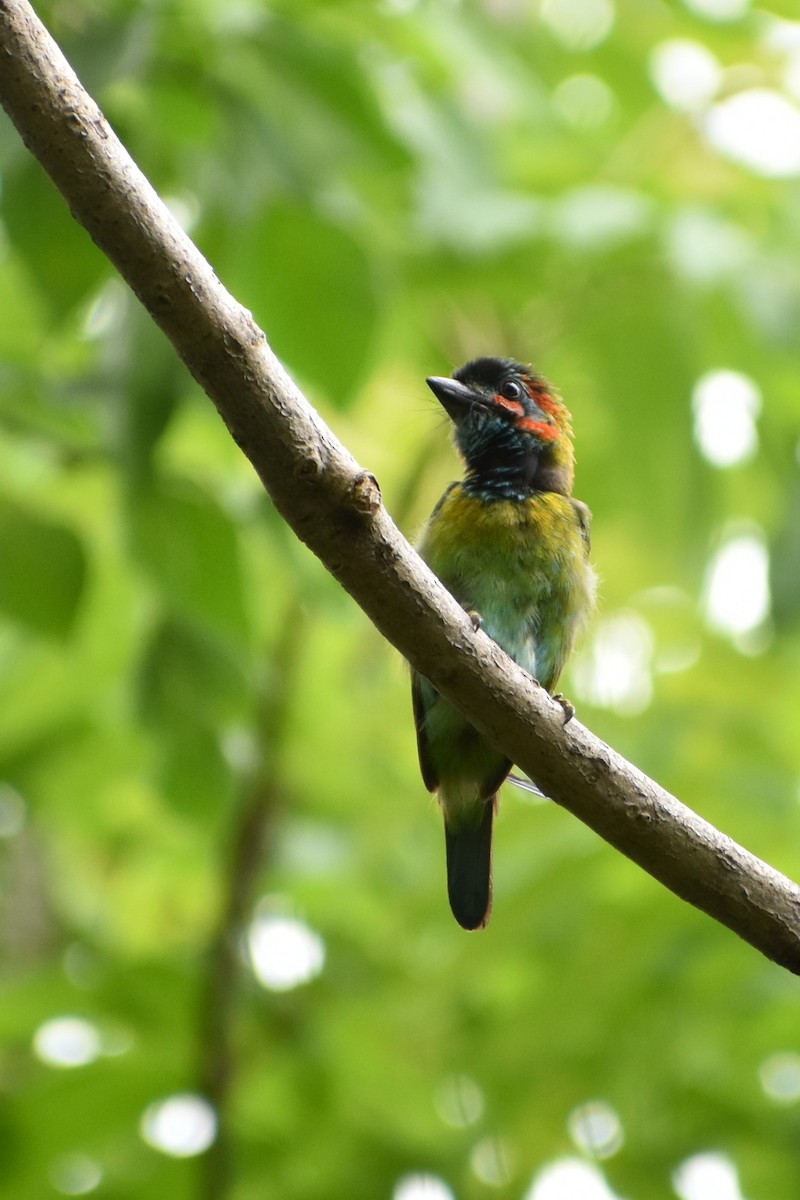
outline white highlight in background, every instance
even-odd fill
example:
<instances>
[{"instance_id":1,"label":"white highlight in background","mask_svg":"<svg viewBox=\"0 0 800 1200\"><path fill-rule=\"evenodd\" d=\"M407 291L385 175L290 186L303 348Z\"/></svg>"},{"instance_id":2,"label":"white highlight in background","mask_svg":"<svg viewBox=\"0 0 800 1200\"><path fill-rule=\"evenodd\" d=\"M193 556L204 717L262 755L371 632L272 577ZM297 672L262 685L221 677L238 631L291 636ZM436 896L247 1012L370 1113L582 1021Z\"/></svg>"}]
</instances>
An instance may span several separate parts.
<instances>
[{"instance_id":1,"label":"white highlight in background","mask_svg":"<svg viewBox=\"0 0 800 1200\"><path fill-rule=\"evenodd\" d=\"M676 213L666 226L666 250L672 268L685 279L696 284L712 284L741 270L753 256L755 248L752 237L735 223L723 219L712 210L689 205Z\"/></svg>"},{"instance_id":2,"label":"white highlight in background","mask_svg":"<svg viewBox=\"0 0 800 1200\"><path fill-rule=\"evenodd\" d=\"M606 1102L597 1100L588 1102L575 1108L570 1114L568 1120L568 1128L572 1139L578 1149L596 1159L607 1159L616 1154L621 1148L624 1142L624 1135L621 1120L613 1107Z\"/></svg>"},{"instance_id":3,"label":"white highlight in background","mask_svg":"<svg viewBox=\"0 0 800 1200\"><path fill-rule=\"evenodd\" d=\"M199 1155L209 1148L215 1140L217 1129L216 1112L210 1103L202 1097L191 1093L174 1095L150 1105L142 1116L140 1127L141 1138L153 1148L172 1157L183 1158Z\"/></svg>"},{"instance_id":4,"label":"white highlight in background","mask_svg":"<svg viewBox=\"0 0 800 1200\"><path fill-rule=\"evenodd\" d=\"M670 39L657 45L650 56L650 74L657 91L666 104L679 111L693 112L707 107L718 92L722 76L719 60L701 43L688 39Z\"/></svg>"},{"instance_id":5,"label":"white highlight in background","mask_svg":"<svg viewBox=\"0 0 800 1200\"><path fill-rule=\"evenodd\" d=\"M435 1103L438 1114L444 1122L454 1128L465 1128L476 1123L483 1115L485 1104L483 1093L478 1084L467 1075L457 1075L449 1078L436 1090Z\"/></svg>"},{"instance_id":6,"label":"white highlight in background","mask_svg":"<svg viewBox=\"0 0 800 1200\"><path fill-rule=\"evenodd\" d=\"M777 91L767 88L751 88L736 94L713 106L703 118L701 126L711 145L722 154L759 175L772 178L785 178L800 174L800 109Z\"/></svg>"},{"instance_id":7,"label":"white highlight in background","mask_svg":"<svg viewBox=\"0 0 800 1200\"><path fill-rule=\"evenodd\" d=\"M470 1165L474 1175L488 1187L502 1188L508 1185L511 1180L513 1172L513 1154L507 1139L491 1136L483 1139L474 1146L470 1156Z\"/></svg>"},{"instance_id":8,"label":"white highlight in background","mask_svg":"<svg viewBox=\"0 0 800 1200\"><path fill-rule=\"evenodd\" d=\"M761 393L755 382L745 374L730 370L714 370L703 375L697 380L692 395L695 439L702 454L715 467L728 467L741 462L752 456L758 445L756 423L761 407Z\"/></svg>"},{"instance_id":9,"label":"white highlight in background","mask_svg":"<svg viewBox=\"0 0 800 1200\"><path fill-rule=\"evenodd\" d=\"M646 620L634 612L624 612L600 622L588 650L581 654L574 665L573 674L578 692L589 703L616 711L621 715L634 716L645 710L651 701L653 691L652 672L654 640L651 628Z\"/></svg>"},{"instance_id":10,"label":"white highlight in background","mask_svg":"<svg viewBox=\"0 0 800 1200\"><path fill-rule=\"evenodd\" d=\"M64 1016L45 1021L35 1032L33 1042L34 1051L38 1058L49 1066L59 1068L74 1068L86 1065L96 1060L102 1053L101 1036L95 1025L82 1017Z\"/></svg>"},{"instance_id":11,"label":"white highlight in background","mask_svg":"<svg viewBox=\"0 0 800 1200\"><path fill-rule=\"evenodd\" d=\"M438 1177L427 1174L415 1174L402 1177L397 1183L393 1191L392 1200L455 1200L454 1194L446 1183Z\"/></svg>"},{"instance_id":12,"label":"white highlight in background","mask_svg":"<svg viewBox=\"0 0 800 1200\"><path fill-rule=\"evenodd\" d=\"M73 1153L58 1159L53 1165L49 1173L50 1180L55 1190L70 1196L87 1195L96 1189L103 1180L103 1170L99 1163L84 1154Z\"/></svg>"},{"instance_id":13,"label":"white highlight in background","mask_svg":"<svg viewBox=\"0 0 800 1200\"><path fill-rule=\"evenodd\" d=\"M759 1076L763 1090L768 1097L777 1103L784 1105L794 1104L800 1100L800 1055L793 1052L784 1052L773 1055L764 1061L759 1070Z\"/></svg>"},{"instance_id":14,"label":"white highlight in background","mask_svg":"<svg viewBox=\"0 0 800 1200\"><path fill-rule=\"evenodd\" d=\"M542 0L540 18L563 46L572 51L590 51L604 41L614 25L615 9L611 0Z\"/></svg>"},{"instance_id":15,"label":"white highlight in background","mask_svg":"<svg viewBox=\"0 0 800 1200\"><path fill-rule=\"evenodd\" d=\"M715 22L725 22L740 19L748 12L750 5L750 0L684 0L685 7L700 16Z\"/></svg>"},{"instance_id":16,"label":"white highlight in background","mask_svg":"<svg viewBox=\"0 0 800 1200\"><path fill-rule=\"evenodd\" d=\"M654 209L652 200L644 194L631 189L608 184L588 184L567 191L555 204L552 211L551 226L553 235L563 243L583 251L596 250L604 251L646 233L653 223Z\"/></svg>"},{"instance_id":17,"label":"white highlight in background","mask_svg":"<svg viewBox=\"0 0 800 1200\"><path fill-rule=\"evenodd\" d=\"M609 1187L600 1170L594 1165L577 1158L564 1158L546 1166L537 1173L531 1186L524 1196L523 1200L618 1200L617 1196Z\"/></svg>"},{"instance_id":18,"label":"white highlight in background","mask_svg":"<svg viewBox=\"0 0 800 1200\"><path fill-rule=\"evenodd\" d=\"M727 1155L714 1152L706 1152L694 1156L681 1163L673 1174L673 1186L681 1200L744 1200L739 1186L738 1175L735 1165Z\"/></svg>"},{"instance_id":19,"label":"white highlight in background","mask_svg":"<svg viewBox=\"0 0 800 1200\"><path fill-rule=\"evenodd\" d=\"M257 979L265 987L274 991L287 991L309 982L318 976L323 969L325 958L325 947L321 937L300 919L260 909L252 921L247 934L247 945L250 963Z\"/></svg>"},{"instance_id":20,"label":"white highlight in background","mask_svg":"<svg viewBox=\"0 0 800 1200\"><path fill-rule=\"evenodd\" d=\"M578 74L567 77L555 88L552 98L554 108L558 114L566 123L574 128L588 130L597 128L606 123L612 114L615 102L613 92L603 79L591 74Z\"/></svg>"},{"instance_id":21,"label":"white highlight in background","mask_svg":"<svg viewBox=\"0 0 800 1200\"><path fill-rule=\"evenodd\" d=\"M748 532L731 536L723 544L711 560L706 583L705 610L708 623L719 632L738 638L758 628L768 616L770 601L768 576L769 564L767 548L760 533Z\"/></svg>"}]
</instances>

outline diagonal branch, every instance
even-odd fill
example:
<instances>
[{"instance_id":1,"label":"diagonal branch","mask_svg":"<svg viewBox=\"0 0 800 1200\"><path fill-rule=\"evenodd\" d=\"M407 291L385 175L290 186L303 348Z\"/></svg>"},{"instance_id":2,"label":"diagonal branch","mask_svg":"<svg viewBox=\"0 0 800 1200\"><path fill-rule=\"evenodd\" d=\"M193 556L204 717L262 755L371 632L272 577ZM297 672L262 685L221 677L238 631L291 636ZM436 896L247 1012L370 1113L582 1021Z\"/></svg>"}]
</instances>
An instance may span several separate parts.
<instances>
[{"instance_id":1,"label":"diagonal branch","mask_svg":"<svg viewBox=\"0 0 800 1200\"><path fill-rule=\"evenodd\" d=\"M312 409L275 358L252 317L228 293L136 167L25 0L0 0L0 101L76 216L124 277L218 409L232 435L254 466L278 510L399 651L481 730L552 797L678 895L732 929L774 961L800 975L800 887L716 830L575 721L564 727L562 709L480 631L474 632L464 612L408 545L384 509L376 480L359 466Z\"/></svg>"}]
</instances>

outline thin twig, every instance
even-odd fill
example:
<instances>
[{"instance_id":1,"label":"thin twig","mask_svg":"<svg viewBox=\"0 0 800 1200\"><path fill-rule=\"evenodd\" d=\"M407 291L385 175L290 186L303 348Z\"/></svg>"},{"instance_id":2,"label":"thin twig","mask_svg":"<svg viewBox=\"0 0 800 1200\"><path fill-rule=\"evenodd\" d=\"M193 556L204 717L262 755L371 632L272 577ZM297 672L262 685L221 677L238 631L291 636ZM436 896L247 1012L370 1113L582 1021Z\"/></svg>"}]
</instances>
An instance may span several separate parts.
<instances>
[{"instance_id":1,"label":"thin twig","mask_svg":"<svg viewBox=\"0 0 800 1200\"><path fill-rule=\"evenodd\" d=\"M200 1026L200 1090L214 1105L219 1126L216 1139L200 1162L202 1195L208 1200L220 1200L227 1195L232 1181L232 1144L228 1102L235 1080L236 1055L231 1041L236 1004L243 967L242 936L255 902L260 879L274 851L276 831L282 806L282 750L288 725L301 647L307 634L307 624L296 598L291 599L270 655L258 718L258 759L237 809L224 865L222 902L218 926L210 941L201 997Z\"/></svg>"}]
</instances>

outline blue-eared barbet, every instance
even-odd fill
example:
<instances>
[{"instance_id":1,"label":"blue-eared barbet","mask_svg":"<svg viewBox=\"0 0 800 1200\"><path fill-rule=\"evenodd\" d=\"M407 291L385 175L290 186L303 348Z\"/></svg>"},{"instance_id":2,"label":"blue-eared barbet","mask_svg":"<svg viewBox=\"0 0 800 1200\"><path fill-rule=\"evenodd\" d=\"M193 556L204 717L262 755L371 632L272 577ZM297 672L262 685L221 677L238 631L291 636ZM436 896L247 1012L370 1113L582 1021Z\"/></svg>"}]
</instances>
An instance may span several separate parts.
<instances>
[{"instance_id":1,"label":"blue-eared barbet","mask_svg":"<svg viewBox=\"0 0 800 1200\"><path fill-rule=\"evenodd\" d=\"M450 483L424 529L417 548L430 567L485 632L550 693L594 605L595 577L589 562L590 512L586 505L572 497L574 462L570 414L550 384L529 367L508 358L486 357L469 362L449 377L431 377L427 383L453 422L455 442L466 466L463 482ZM513 764L492 746L419 674L413 673L412 690L421 771L426 787L437 794L444 813L449 904L457 920L466 930L485 926L491 909L491 843L496 794Z\"/></svg>"}]
</instances>

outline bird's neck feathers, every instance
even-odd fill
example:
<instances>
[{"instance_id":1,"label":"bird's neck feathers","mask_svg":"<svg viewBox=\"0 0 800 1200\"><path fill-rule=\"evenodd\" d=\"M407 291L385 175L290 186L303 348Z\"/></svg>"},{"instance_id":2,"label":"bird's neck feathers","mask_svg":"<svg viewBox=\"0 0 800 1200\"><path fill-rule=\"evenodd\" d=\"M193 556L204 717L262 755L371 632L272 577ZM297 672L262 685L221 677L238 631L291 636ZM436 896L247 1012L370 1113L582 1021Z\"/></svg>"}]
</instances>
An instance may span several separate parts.
<instances>
[{"instance_id":1,"label":"bird's neck feathers","mask_svg":"<svg viewBox=\"0 0 800 1200\"><path fill-rule=\"evenodd\" d=\"M459 447L466 464L465 489L471 494L485 498L524 499L537 492L555 492L567 496L571 495L574 479L574 455L570 414L561 400L544 380L528 377L525 383L537 406L552 419L552 423L538 422L532 417L524 417L516 423L493 429L490 436L480 429L472 430Z\"/></svg>"}]
</instances>

